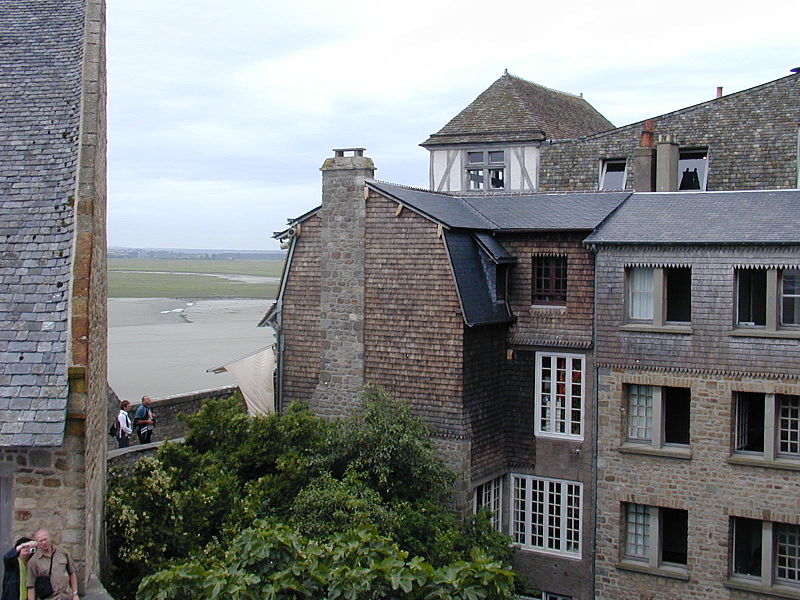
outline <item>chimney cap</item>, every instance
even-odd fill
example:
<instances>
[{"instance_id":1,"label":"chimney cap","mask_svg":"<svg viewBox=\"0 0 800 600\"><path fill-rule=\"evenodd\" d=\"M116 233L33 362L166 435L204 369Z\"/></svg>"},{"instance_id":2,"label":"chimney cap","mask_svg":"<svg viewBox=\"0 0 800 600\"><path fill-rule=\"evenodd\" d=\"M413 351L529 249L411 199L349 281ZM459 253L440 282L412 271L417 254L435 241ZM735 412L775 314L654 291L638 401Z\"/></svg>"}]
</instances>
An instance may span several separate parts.
<instances>
[{"instance_id":1,"label":"chimney cap","mask_svg":"<svg viewBox=\"0 0 800 600\"><path fill-rule=\"evenodd\" d=\"M363 157L364 155L365 148L357 147L351 148L345 148L333 149L335 157L345 157L348 153L352 153L352 156L357 157Z\"/></svg>"},{"instance_id":2,"label":"chimney cap","mask_svg":"<svg viewBox=\"0 0 800 600\"><path fill-rule=\"evenodd\" d=\"M795 73L800 73L800 67L795 67L791 69L790 68L790 72Z\"/></svg>"}]
</instances>

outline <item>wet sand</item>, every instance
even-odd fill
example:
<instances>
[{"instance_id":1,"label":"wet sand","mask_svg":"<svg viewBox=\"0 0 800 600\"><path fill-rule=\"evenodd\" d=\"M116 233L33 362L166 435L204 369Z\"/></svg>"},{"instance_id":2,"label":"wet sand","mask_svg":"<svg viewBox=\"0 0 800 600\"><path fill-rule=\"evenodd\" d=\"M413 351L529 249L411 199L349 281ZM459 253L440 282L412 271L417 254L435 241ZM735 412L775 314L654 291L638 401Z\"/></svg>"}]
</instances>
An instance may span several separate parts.
<instances>
[{"instance_id":1,"label":"wet sand","mask_svg":"<svg viewBox=\"0 0 800 600\"><path fill-rule=\"evenodd\" d=\"M219 387L235 383L230 373L214 374L205 371L232 361L272 343L273 337L271 328L257 328L257 324L272 304L271 300L225 299L200 300L194 301L160 298L112 299L108 300L109 332L109 382L120 398L138 402L142 395L157 397Z\"/></svg>"}]
</instances>

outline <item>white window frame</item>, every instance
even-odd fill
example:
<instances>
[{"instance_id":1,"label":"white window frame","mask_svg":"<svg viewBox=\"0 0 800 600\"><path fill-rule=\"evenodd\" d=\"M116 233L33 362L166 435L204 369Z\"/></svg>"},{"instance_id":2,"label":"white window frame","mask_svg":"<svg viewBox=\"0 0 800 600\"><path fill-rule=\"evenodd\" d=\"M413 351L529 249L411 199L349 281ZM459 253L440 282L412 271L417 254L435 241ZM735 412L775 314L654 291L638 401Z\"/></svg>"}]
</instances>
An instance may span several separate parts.
<instances>
[{"instance_id":1,"label":"white window frame","mask_svg":"<svg viewBox=\"0 0 800 600\"><path fill-rule=\"evenodd\" d=\"M482 508L487 508L491 514L491 523L494 528L499 531L503 531L503 484L504 476L500 476L475 487L473 494L473 512L476 513Z\"/></svg>"},{"instance_id":2,"label":"white window frame","mask_svg":"<svg viewBox=\"0 0 800 600\"><path fill-rule=\"evenodd\" d=\"M757 456L766 461L800 461L800 449L797 442L790 440L785 440L790 449L787 453L782 446L784 433L792 434L800 429L800 411L789 404L800 403L800 396L784 394L764 393L764 421L763 452L739 449L742 444L741 437L747 429L745 421L747 413L742 410L742 401L737 394L734 398L734 437L733 454L744 456ZM784 403L784 399L794 399L794 401L788 400Z\"/></svg>"},{"instance_id":3,"label":"white window frame","mask_svg":"<svg viewBox=\"0 0 800 600\"><path fill-rule=\"evenodd\" d=\"M579 482L511 473L511 507L510 511L511 533L514 542L522 549L576 559L580 559L582 550L583 484Z\"/></svg>"},{"instance_id":4,"label":"white window frame","mask_svg":"<svg viewBox=\"0 0 800 600\"><path fill-rule=\"evenodd\" d=\"M729 565L729 581L741 583L750 586L755 584L766 590L779 586L796 591L800 585L800 566L797 562L797 558L800 554L800 525L768 521L761 521L761 576L734 572L735 566L735 525L733 516L731 520L730 534L731 538ZM780 549L782 545L781 530L785 527L797 528L797 532L792 532L790 542L792 550L787 556L783 566L789 570L796 572L794 578L780 578L781 558Z\"/></svg>"},{"instance_id":5,"label":"white window frame","mask_svg":"<svg viewBox=\"0 0 800 600\"><path fill-rule=\"evenodd\" d=\"M464 189L468 191L504 191L508 190L508 149L504 148L464 149L463 161L464 165ZM470 171L481 171L483 180L481 187L471 187L470 182ZM491 171L498 170L502 172L503 187L491 187ZM503 162L494 162L490 161L490 154L494 152L503 152ZM469 162L469 155L473 153L482 153L482 162Z\"/></svg>"},{"instance_id":6,"label":"white window frame","mask_svg":"<svg viewBox=\"0 0 800 600\"><path fill-rule=\"evenodd\" d=\"M623 562L638 563L650 569L664 569L683 572L688 571L688 525L686 534L687 542L687 566L681 563L665 562L662 558L662 547L663 525L661 511L662 507L633 503L624 503L624 538L622 556ZM634 527L637 531L632 531L630 527ZM632 547L638 551L631 552Z\"/></svg>"},{"instance_id":7,"label":"white window frame","mask_svg":"<svg viewBox=\"0 0 800 600\"><path fill-rule=\"evenodd\" d=\"M573 600L572 597L554 593L543 591L534 591L524 596L517 596L518 600Z\"/></svg>"},{"instance_id":8,"label":"white window frame","mask_svg":"<svg viewBox=\"0 0 800 600\"><path fill-rule=\"evenodd\" d=\"M586 356L581 354L537 352L535 366L534 417L534 432L537 437L547 437L580 441L584 439L586 379ZM560 358L565 360L565 373L563 394L558 392L558 372L557 364ZM580 415L577 421L572 418L572 405L576 385L580 387L578 400L580 405L579 410ZM550 359L549 379L543 378L543 359ZM569 375L575 372L579 373L579 381L575 383ZM580 369L576 370L573 366L576 360L580 360ZM572 433L572 425L577 425L578 433ZM563 423L564 431L558 431L560 423Z\"/></svg>"},{"instance_id":9,"label":"white window frame","mask_svg":"<svg viewBox=\"0 0 800 600\"><path fill-rule=\"evenodd\" d=\"M623 158L617 159L602 159L600 167L600 177L598 187L599 190L608 191L624 191L627 180L627 159ZM621 164L623 165L622 173L623 173L621 188L613 188L605 187L605 181L609 164Z\"/></svg>"}]
</instances>

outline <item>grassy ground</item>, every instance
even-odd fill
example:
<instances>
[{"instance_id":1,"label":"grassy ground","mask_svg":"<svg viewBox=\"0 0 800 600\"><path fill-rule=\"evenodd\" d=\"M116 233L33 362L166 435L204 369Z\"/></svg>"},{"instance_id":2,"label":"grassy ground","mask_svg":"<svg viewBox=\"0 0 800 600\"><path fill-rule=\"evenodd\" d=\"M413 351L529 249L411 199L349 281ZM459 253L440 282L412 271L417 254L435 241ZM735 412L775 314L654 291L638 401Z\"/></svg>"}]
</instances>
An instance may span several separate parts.
<instances>
[{"instance_id":1,"label":"grassy ground","mask_svg":"<svg viewBox=\"0 0 800 600\"><path fill-rule=\"evenodd\" d=\"M108 266L109 297L114 298L126 297L133 298L163 297L168 298L273 298L277 296L278 283L246 283L214 277L208 274L279 276L282 268L282 261L256 260L206 260L110 259ZM136 272L132 271L154 271L150 272Z\"/></svg>"}]
</instances>

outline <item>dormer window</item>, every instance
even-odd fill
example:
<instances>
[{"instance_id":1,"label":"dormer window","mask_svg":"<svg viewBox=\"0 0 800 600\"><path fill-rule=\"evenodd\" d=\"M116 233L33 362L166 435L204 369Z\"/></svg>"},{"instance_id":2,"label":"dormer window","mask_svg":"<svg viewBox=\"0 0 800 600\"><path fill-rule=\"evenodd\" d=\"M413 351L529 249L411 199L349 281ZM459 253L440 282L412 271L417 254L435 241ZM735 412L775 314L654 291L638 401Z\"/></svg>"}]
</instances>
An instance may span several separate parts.
<instances>
[{"instance_id":1,"label":"dormer window","mask_svg":"<svg viewBox=\"0 0 800 600\"><path fill-rule=\"evenodd\" d=\"M626 181L626 159L610 159L602 161L600 185L600 190L624 190Z\"/></svg>"},{"instance_id":2,"label":"dormer window","mask_svg":"<svg viewBox=\"0 0 800 600\"><path fill-rule=\"evenodd\" d=\"M708 152L706 148L700 148L698 149L680 149L679 153L678 170L678 189L682 191L704 191L706 187L708 167Z\"/></svg>"},{"instance_id":3,"label":"dormer window","mask_svg":"<svg viewBox=\"0 0 800 600\"><path fill-rule=\"evenodd\" d=\"M490 151L467 151L466 156L466 167L467 189L472 190L490 190L505 189L505 152L501 150L494 150Z\"/></svg>"}]
</instances>

